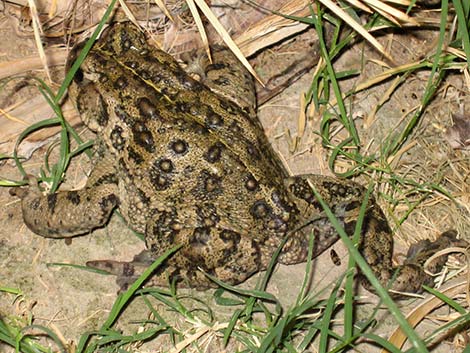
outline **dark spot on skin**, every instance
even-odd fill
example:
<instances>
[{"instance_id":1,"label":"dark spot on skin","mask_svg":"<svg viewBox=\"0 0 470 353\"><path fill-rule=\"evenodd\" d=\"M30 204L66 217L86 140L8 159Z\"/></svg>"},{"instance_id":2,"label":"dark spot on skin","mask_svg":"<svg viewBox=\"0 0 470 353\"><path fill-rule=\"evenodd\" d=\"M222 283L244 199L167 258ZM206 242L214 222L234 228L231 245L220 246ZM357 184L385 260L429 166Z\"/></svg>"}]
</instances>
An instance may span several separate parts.
<instances>
[{"instance_id":1,"label":"dark spot on skin","mask_svg":"<svg viewBox=\"0 0 470 353\"><path fill-rule=\"evenodd\" d=\"M210 229L206 227L196 227L194 231L192 237L190 241L190 245L198 247L199 246L206 246L208 243L210 239Z\"/></svg>"},{"instance_id":2,"label":"dark spot on skin","mask_svg":"<svg viewBox=\"0 0 470 353\"><path fill-rule=\"evenodd\" d=\"M121 76L120 77L116 79L114 83L114 87L119 90L121 90L127 87L128 83L128 81L125 77Z\"/></svg>"},{"instance_id":3,"label":"dark spot on skin","mask_svg":"<svg viewBox=\"0 0 470 353\"><path fill-rule=\"evenodd\" d=\"M134 125L133 130L133 138L135 143L140 146L144 148L147 152L152 153L156 150L155 149L154 140L151 132L150 131L143 123L139 122Z\"/></svg>"},{"instance_id":4,"label":"dark spot on skin","mask_svg":"<svg viewBox=\"0 0 470 353\"><path fill-rule=\"evenodd\" d=\"M241 109L235 109L235 105L230 102L229 100L225 100L219 99L219 101L218 102L220 106L225 112L230 114L241 113Z\"/></svg>"},{"instance_id":5,"label":"dark spot on skin","mask_svg":"<svg viewBox=\"0 0 470 353\"><path fill-rule=\"evenodd\" d=\"M183 108L185 112L190 114L194 116L200 116L201 114L201 108L200 110L201 105L198 98L196 98L198 99L190 104L186 104Z\"/></svg>"},{"instance_id":6,"label":"dark spot on skin","mask_svg":"<svg viewBox=\"0 0 470 353\"><path fill-rule=\"evenodd\" d=\"M270 207L266 204L266 202L262 200L257 200L253 205L250 210L250 212L252 216L258 219L260 219L266 217L270 211Z\"/></svg>"},{"instance_id":7,"label":"dark spot on skin","mask_svg":"<svg viewBox=\"0 0 470 353\"><path fill-rule=\"evenodd\" d=\"M169 159L163 159L159 161L158 164L160 170L166 173L169 173L173 171L173 164L171 160Z\"/></svg>"},{"instance_id":8,"label":"dark spot on skin","mask_svg":"<svg viewBox=\"0 0 470 353\"><path fill-rule=\"evenodd\" d=\"M305 190L301 198L307 202L307 203L312 204L318 204L317 200L316 200L314 195L312 191L310 190Z\"/></svg>"},{"instance_id":9,"label":"dark spot on skin","mask_svg":"<svg viewBox=\"0 0 470 353\"><path fill-rule=\"evenodd\" d=\"M296 181L289 186L289 189L292 194L301 199L304 200L310 204L317 206L318 204L310 187L305 180L297 178Z\"/></svg>"},{"instance_id":10,"label":"dark spot on skin","mask_svg":"<svg viewBox=\"0 0 470 353\"><path fill-rule=\"evenodd\" d=\"M106 103L100 95L98 105L98 111L96 114L96 120L99 126L103 127L106 126L109 120L108 109L108 107Z\"/></svg>"},{"instance_id":11,"label":"dark spot on skin","mask_svg":"<svg viewBox=\"0 0 470 353\"><path fill-rule=\"evenodd\" d=\"M217 266L222 266L222 265L233 261L232 255L235 254L236 257L239 250L238 245L240 242L241 238L240 234L234 231L225 229L220 232L219 237L227 246L223 249L223 255L219 261L218 260ZM244 254L241 256L245 256L248 254Z\"/></svg>"},{"instance_id":12,"label":"dark spot on skin","mask_svg":"<svg viewBox=\"0 0 470 353\"><path fill-rule=\"evenodd\" d=\"M127 150L129 158L131 159L138 165L142 164L144 160L142 155L138 153L135 149L130 146L128 146Z\"/></svg>"},{"instance_id":13,"label":"dark spot on skin","mask_svg":"<svg viewBox=\"0 0 470 353\"><path fill-rule=\"evenodd\" d=\"M206 115L206 125L211 128L218 127L223 125L223 120L222 116L212 111L210 108Z\"/></svg>"},{"instance_id":14,"label":"dark spot on skin","mask_svg":"<svg viewBox=\"0 0 470 353\"><path fill-rule=\"evenodd\" d=\"M168 177L165 176L160 174L157 174L154 176L151 175L151 179L152 183L157 190L164 190L168 188L170 184Z\"/></svg>"},{"instance_id":15,"label":"dark spot on skin","mask_svg":"<svg viewBox=\"0 0 470 353\"><path fill-rule=\"evenodd\" d=\"M176 214L174 210L170 211L165 211L161 213L151 231L151 235L153 239L153 243L151 248L153 253L158 254L162 252L158 247L161 239L165 239L165 243L174 244L176 236L179 232L179 225L176 219Z\"/></svg>"},{"instance_id":16,"label":"dark spot on skin","mask_svg":"<svg viewBox=\"0 0 470 353\"><path fill-rule=\"evenodd\" d=\"M193 105L186 102L180 102L182 103L178 103L177 108L179 112L184 113L191 113L192 106Z\"/></svg>"},{"instance_id":17,"label":"dark spot on skin","mask_svg":"<svg viewBox=\"0 0 470 353\"><path fill-rule=\"evenodd\" d=\"M140 189L137 189L137 191L139 199L140 200L142 201L144 205L149 205L150 203L150 198L146 195L144 191Z\"/></svg>"},{"instance_id":18,"label":"dark spot on skin","mask_svg":"<svg viewBox=\"0 0 470 353\"><path fill-rule=\"evenodd\" d=\"M205 68L205 73L208 73L209 71L220 70L224 69L228 66L224 63L218 62L220 63L215 63L207 65L206 70Z\"/></svg>"},{"instance_id":19,"label":"dark spot on skin","mask_svg":"<svg viewBox=\"0 0 470 353\"><path fill-rule=\"evenodd\" d=\"M196 123L195 122L192 126L192 128L195 134L201 135L205 135L209 134L209 130L205 127Z\"/></svg>"},{"instance_id":20,"label":"dark spot on skin","mask_svg":"<svg viewBox=\"0 0 470 353\"><path fill-rule=\"evenodd\" d=\"M222 152L222 151L224 147L221 142L218 142L216 143L210 147L204 157L208 162L213 163L214 163L220 160Z\"/></svg>"},{"instance_id":21,"label":"dark spot on skin","mask_svg":"<svg viewBox=\"0 0 470 353\"><path fill-rule=\"evenodd\" d=\"M135 268L132 263L124 263L123 272L123 276L126 277L133 277L133 276L135 272Z\"/></svg>"},{"instance_id":22,"label":"dark spot on skin","mask_svg":"<svg viewBox=\"0 0 470 353\"><path fill-rule=\"evenodd\" d=\"M379 233L390 234L392 233L390 226L386 220L384 215L382 213L381 217L374 217L375 225L374 229L377 234ZM369 213L368 218L371 218L371 216Z\"/></svg>"},{"instance_id":23,"label":"dark spot on skin","mask_svg":"<svg viewBox=\"0 0 470 353\"><path fill-rule=\"evenodd\" d=\"M269 221L267 225L269 229L276 230L280 230L282 231L287 230L287 225L280 218L276 217Z\"/></svg>"},{"instance_id":24,"label":"dark spot on skin","mask_svg":"<svg viewBox=\"0 0 470 353\"><path fill-rule=\"evenodd\" d=\"M229 230L225 229L221 232L220 233L220 239L225 243L239 244L241 237L239 233Z\"/></svg>"},{"instance_id":25,"label":"dark spot on skin","mask_svg":"<svg viewBox=\"0 0 470 353\"><path fill-rule=\"evenodd\" d=\"M160 164L163 160L158 160L160 161L155 161L153 165L150 169L149 175L151 180L152 184L156 190L161 191L166 189L170 186L171 182L171 178L169 174L165 173L166 174L162 173L162 170Z\"/></svg>"},{"instance_id":26,"label":"dark spot on skin","mask_svg":"<svg viewBox=\"0 0 470 353\"><path fill-rule=\"evenodd\" d=\"M155 106L149 99L144 97L145 98L139 98L137 101L137 106L142 116L155 120L161 117L157 114L157 110Z\"/></svg>"},{"instance_id":27,"label":"dark spot on skin","mask_svg":"<svg viewBox=\"0 0 470 353\"><path fill-rule=\"evenodd\" d=\"M242 128L240 127L236 121L233 121L230 126L230 132L231 130L234 134L238 135L242 133Z\"/></svg>"},{"instance_id":28,"label":"dark spot on skin","mask_svg":"<svg viewBox=\"0 0 470 353\"><path fill-rule=\"evenodd\" d=\"M31 203L30 206L32 210L36 210L40 207L41 203L39 198L34 199Z\"/></svg>"},{"instance_id":29,"label":"dark spot on skin","mask_svg":"<svg viewBox=\"0 0 470 353\"><path fill-rule=\"evenodd\" d=\"M251 191L255 191L258 187L258 181L251 175L246 179L245 184L245 186L247 190Z\"/></svg>"},{"instance_id":30,"label":"dark spot on skin","mask_svg":"<svg viewBox=\"0 0 470 353\"><path fill-rule=\"evenodd\" d=\"M118 125L114 127L114 128L111 132L110 136L110 140L112 145L116 150L121 151L125 145L125 141L123 137L123 129Z\"/></svg>"},{"instance_id":31,"label":"dark spot on skin","mask_svg":"<svg viewBox=\"0 0 470 353\"><path fill-rule=\"evenodd\" d=\"M117 183L117 177L115 173L110 173L108 174L103 175L99 178L93 184L93 186L96 186L104 184L108 184Z\"/></svg>"},{"instance_id":32,"label":"dark spot on skin","mask_svg":"<svg viewBox=\"0 0 470 353\"><path fill-rule=\"evenodd\" d=\"M188 144L183 140L179 139L172 142L171 141L170 148L177 154L184 154L187 152L188 148Z\"/></svg>"},{"instance_id":33,"label":"dark spot on skin","mask_svg":"<svg viewBox=\"0 0 470 353\"><path fill-rule=\"evenodd\" d=\"M116 105L114 109L114 112L119 119L129 125L133 122L133 120L126 111L124 107L121 105Z\"/></svg>"},{"instance_id":34,"label":"dark spot on skin","mask_svg":"<svg viewBox=\"0 0 470 353\"><path fill-rule=\"evenodd\" d=\"M123 51L128 51L130 48L132 44L131 40L127 37L125 32L123 30L121 33L121 47Z\"/></svg>"},{"instance_id":35,"label":"dark spot on skin","mask_svg":"<svg viewBox=\"0 0 470 353\"><path fill-rule=\"evenodd\" d=\"M246 142L246 146L248 155L253 157L254 159L258 160L260 159L260 155L259 151L252 143Z\"/></svg>"},{"instance_id":36,"label":"dark spot on skin","mask_svg":"<svg viewBox=\"0 0 470 353\"><path fill-rule=\"evenodd\" d=\"M119 200L117 196L113 194L111 194L103 198L99 201L99 205L104 214L108 212L109 210L114 208L119 204Z\"/></svg>"},{"instance_id":37,"label":"dark spot on skin","mask_svg":"<svg viewBox=\"0 0 470 353\"><path fill-rule=\"evenodd\" d=\"M67 200L68 200L74 205L78 205L80 202L80 196L78 192L79 191L69 191L66 195Z\"/></svg>"},{"instance_id":38,"label":"dark spot on skin","mask_svg":"<svg viewBox=\"0 0 470 353\"><path fill-rule=\"evenodd\" d=\"M344 206L344 210L347 212L353 210L359 209L361 205L361 203L358 199L358 201L353 201L349 202Z\"/></svg>"},{"instance_id":39,"label":"dark spot on skin","mask_svg":"<svg viewBox=\"0 0 470 353\"><path fill-rule=\"evenodd\" d=\"M126 61L125 64L125 66L130 68L133 69L137 68L138 66L137 62L133 61Z\"/></svg>"},{"instance_id":40,"label":"dark spot on skin","mask_svg":"<svg viewBox=\"0 0 470 353\"><path fill-rule=\"evenodd\" d=\"M289 212L293 211L292 210L292 207L289 201L285 196L285 194L277 190L274 190L271 194L271 198L272 202L280 208Z\"/></svg>"},{"instance_id":41,"label":"dark spot on skin","mask_svg":"<svg viewBox=\"0 0 470 353\"><path fill-rule=\"evenodd\" d=\"M214 83L218 86L228 86L230 84L230 80L228 78L224 77L219 77L218 79L214 80Z\"/></svg>"},{"instance_id":42,"label":"dark spot on skin","mask_svg":"<svg viewBox=\"0 0 470 353\"><path fill-rule=\"evenodd\" d=\"M343 199L347 197L360 197L362 191L361 189L357 184L355 188L354 186L347 187L339 183L338 183L326 181L322 184L325 189L329 191L331 197L335 197Z\"/></svg>"},{"instance_id":43,"label":"dark spot on skin","mask_svg":"<svg viewBox=\"0 0 470 353\"><path fill-rule=\"evenodd\" d=\"M193 92L198 92L202 90L204 86L198 81L190 77L185 71L181 70L175 70L174 74L179 83L187 90L189 90Z\"/></svg>"},{"instance_id":44,"label":"dark spot on skin","mask_svg":"<svg viewBox=\"0 0 470 353\"><path fill-rule=\"evenodd\" d=\"M109 81L109 77L105 75L100 75L99 79L98 77L98 82L101 83L105 83Z\"/></svg>"},{"instance_id":45,"label":"dark spot on skin","mask_svg":"<svg viewBox=\"0 0 470 353\"><path fill-rule=\"evenodd\" d=\"M155 83L160 83L162 81L162 77L160 73L159 72L155 72L152 78L152 82ZM160 64L157 59L157 65L159 65ZM152 61L151 59L150 61Z\"/></svg>"},{"instance_id":46,"label":"dark spot on skin","mask_svg":"<svg viewBox=\"0 0 470 353\"><path fill-rule=\"evenodd\" d=\"M219 177L204 170L201 174L201 179L203 179L204 186L204 190L209 193L211 193L215 191L220 191L220 183L221 179Z\"/></svg>"},{"instance_id":47,"label":"dark spot on skin","mask_svg":"<svg viewBox=\"0 0 470 353\"><path fill-rule=\"evenodd\" d=\"M48 209L50 213L54 213L55 207L57 203L57 194L55 193L53 194L51 194L47 195L47 201Z\"/></svg>"},{"instance_id":48,"label":"dark spot on skin","mask_svg":"<svg viewBox=\"0 0 470 353\"><path fill-rule=\"evenodd\" d=\"M138 76L139 76L144 80L149 80L151 76L148 71L144 70L138 70L137 72Z\"/></svg>"},{"instance_id":49,"label":"dark spot on skin","mask_svg":"<svg viewBox=\"0 0 470 353\"><path fill-rule=\"evenodd\" d=\"M169 98L174 101L175 100L177 99L178 91L177 89L173 87L173 83L172 82L168 80L164 80L165 83L164 84L163 88L161 89L161 93L165 96Z\"/></svg>"},{"instance_id":50,"label":"dark spot on skin","mask_svg":"<svg viewBox=\"0 0 470 353\"><path fill-rule=\"evenodd\" d=\"M204 204L199 207L197 207L196 212L198 216L198 223L202 224L206 227L213 227L219 222L220 218L217 213L216 208L213 204Z\"/></svg>"},{"instance_id":51,"label":"dark spot on skin","mask_svg":"<svg viewBox=\"0 0 470 353\"><path fill-rule=\"evenodd\" d=\"M81 86L82 83L84 78L83 70L80 67L76 72L73 79L76 84L80 86ZM74 59L76 59L75 57ZM67 70L68 72L68 69Z\"/></svg>"}]
</instances>

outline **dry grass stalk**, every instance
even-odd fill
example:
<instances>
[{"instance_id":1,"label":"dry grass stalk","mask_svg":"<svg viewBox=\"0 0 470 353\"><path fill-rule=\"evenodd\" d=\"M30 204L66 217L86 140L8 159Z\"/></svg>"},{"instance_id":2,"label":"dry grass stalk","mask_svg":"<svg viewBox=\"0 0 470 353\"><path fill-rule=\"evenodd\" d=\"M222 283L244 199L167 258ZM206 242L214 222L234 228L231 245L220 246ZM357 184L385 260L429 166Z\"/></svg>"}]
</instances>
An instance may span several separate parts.
<instances>
[{"instance_id":1,"label":"dry grass stalk","mask_svg":"<svg viewBox=\"0 0 470 353\"><path fill-rule=\"evenodd\" d=\"M35 40L39 55L48 80L50 82L52 82L48 65L47 64L47 60L41 38L42 34L43 36L43 31L41 25L41 21L39 20L39 16L36 5L34 0L28 0L28 4L30 9Z\"/></svg>"},{"instance_id":2,"label":"dry grass stalk","mask_svg":"<svg viewBox=\"0 0 470 353\"><path fill-rule=\"evenodd\" d=\"M409 313L407 319L413 328L420 322L431 312L437 308L444 304L440 299L434 296L429 297L417 307ZM467 281L463 281L441 291L445 295L452 298L468 290L468 285ZM407 338L407 337L400 328L397 328L387 340L398 348L402 348ZM383 349L380 353L387 353L387 350Z\"/></svg>"},{"instance_id":3,"label":"dry grass stalk","mask_svg":"<svg viewBox=\"0 0 470 353\"><path fill-rule=\"evenodd\" d=\"M240 61L255 78L262 84L262 83L258 76L254 70L237 45L225 29L209 7L204 0L195 0L195 2L200 9L217 32L222 38L224 42Z\"/></svg>"},{"instance_id":4,"label":"dry grass stalk","mask_svg":"<svg viewBox=\"0 0 470 353\"><path fill-rule=\"evenodd\" d=\"M263 48L276 43L287 37L305 30L309 25L300 23L275 14L271 14L259 21L236 38L236 41L242 50L244 54L248 56L253 54ZM286 15L300 17L305 17L309 15L310 11L308 7L308 1L302 0L290 0L277 11Z\"/></svg>"}]
</instances>

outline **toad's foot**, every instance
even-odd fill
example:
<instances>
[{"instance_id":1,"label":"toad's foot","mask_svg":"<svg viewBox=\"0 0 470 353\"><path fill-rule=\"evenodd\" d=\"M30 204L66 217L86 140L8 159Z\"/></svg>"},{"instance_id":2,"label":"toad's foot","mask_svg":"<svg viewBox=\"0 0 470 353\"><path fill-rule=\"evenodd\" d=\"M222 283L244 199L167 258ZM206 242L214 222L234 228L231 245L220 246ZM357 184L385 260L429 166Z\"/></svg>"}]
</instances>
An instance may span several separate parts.
<instances>
[{"instance_id":1,"label":"toad's foot","mask_svg":"<svg viewBox=\"0 0 470 353\"><path fill-rule=\"evenodd\" d=\"M387 286L386 279L392 281L388 288L392 291L392 297L398 298L403 296L397 293L421 293L424 285L433 287L433 276L425 272L424 267L424 263L432 256L440 251L453 247L468 247L470 243L461 239L457 239L457 233L453 229L445 232L438 238L434 241L426 240L422 240L412 245L407 253L407 257L403 265L388 272L382 274L382 278L379 278L383 285ZM426 268L429 272L436 273L440 272L448 259L449 254L445 254L432 261ZM374 292L373 286L363 277L362 283L364 287L370 291Z\"/></svg>"}]
</instances>

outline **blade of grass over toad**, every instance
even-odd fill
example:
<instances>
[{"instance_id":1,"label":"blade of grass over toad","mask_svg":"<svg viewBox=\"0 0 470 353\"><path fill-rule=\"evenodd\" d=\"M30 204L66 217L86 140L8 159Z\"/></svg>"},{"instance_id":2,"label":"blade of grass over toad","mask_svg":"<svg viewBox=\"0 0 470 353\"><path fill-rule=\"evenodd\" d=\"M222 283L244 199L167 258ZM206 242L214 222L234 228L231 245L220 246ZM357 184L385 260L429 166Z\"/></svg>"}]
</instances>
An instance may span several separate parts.
<instances>
[{"instance_id":1,"label":"blade of grass over toad","mask_svg":"<svg viewBox=\"0 0 470 353\"><path fill-rule=\"evenodd\" d=\"M353 309L354 297L354 272L356 265L354 257L350 256L348 263L348 271L342 276L346 278L344 300L344 328L343 341L352 343L355 338L353 330L354 326L354 313ZM352 238L352 242L355 246L359 243L363 227L362 227L366 212L369 196L372 190L370 186L363 202L362 202L355 228ZM325 317L329 319L322 321L330 322L332 313L328 315L328 305L331 305L329 300L325 313ZM336 298L338 294L334 293L332 297ZM322 336L324 333L325 328L322 328ZM325 341L324 349L328 348ZM343 342L340 346L344 346ZM320 345L322 341L320 338ZM329 310L332 310L331 306Z\"/></svg>"},{"instance_id":2,"label":"blade of grass over toad","mask_svg":"<svg viewBox=\"0 0 470 353\"><path fill-rule=\"evenodd\" d=\"M333 213L313 185L310 185L316 198L320 203L328 218L331 223L340 236L348 251L358 265L362 273L365 275L376 291L377 295L381 298L389 310L408 337L413 346L420 352L424 353L428 351L424 343L410 325L390 296L387 291L380 283L374 275L371 269L367 263L339 223L336 219ZM370 197L370 189L368 189L365 197L365 201Z\"/></svg>"},{"instance_id":3,"label":"blade of grass over toad","mask_svg":"<svg viewBox=\"0 0 470 353\"><path fill-rule=\"evenodd\" d=\"M301 286L301 288L297 296L296 302L296 306L300 304L302 300L306 297L311 279L311 277L313 270L313 263L312 258L313 260L314 238L314 232L312 231L309 236L309 242L307 260L305 273L303 277L303 282Z\"/></svg>"},{"instance_id":4,"label":"blade of grass over toad","mask_svg":"<svg viewBox=\"0 0 470 353\"><path fill-rule=\"evenodd\" d=\"M102 18L99 22L96 28L89 39L86 43L75 61L72 65L64 80L55 97L55 102L59 103L72 80L75 74L94 43L98 35L101 31L111 14L114 9L117 0L112 0L109 5L104 14Z\"/></svg>"},{"instance_id":5,"label":"blade of grass over toad","mask_svg":"<svg viewBox=\"0 0 470 353\"><path fill-rule=\"evenodd\" d=\"M354 272L355 274L356 263L353 257L349 256L348 264L345 283L344 288L344 332L343 336L345 341L349 341L353 338L354 332L354 295L355 279ZM366 208L361 207L357 221L356 226L355 232L353 236L353 244L359 244L360 239L361 235L362 225L365 216ZM364 202L361 206L365 205Z\"/></svg>"}]
</instances>

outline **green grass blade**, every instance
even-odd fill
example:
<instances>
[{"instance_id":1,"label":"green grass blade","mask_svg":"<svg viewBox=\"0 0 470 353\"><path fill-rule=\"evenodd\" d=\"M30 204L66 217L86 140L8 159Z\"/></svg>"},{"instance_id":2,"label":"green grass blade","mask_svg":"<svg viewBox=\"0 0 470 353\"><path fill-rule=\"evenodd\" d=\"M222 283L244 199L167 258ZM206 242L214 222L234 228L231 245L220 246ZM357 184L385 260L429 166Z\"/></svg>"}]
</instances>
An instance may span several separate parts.
<instances>
[{"instance_id":1,"label":"green grass blade","mask_svg":"<svg viewBox=\"0 0 470 353\"><path fill-rule=\"evenodd\" d=\"M458 35L461 37L463 49L465 53L468 67L470 67L470 47L469 26L468 18L469 16L469 3L467 0L465 4L466 8L465 10L464 6L461 0L452 0L456 14L457 18L458 31Z\"/></svg>"}]
</instances>

